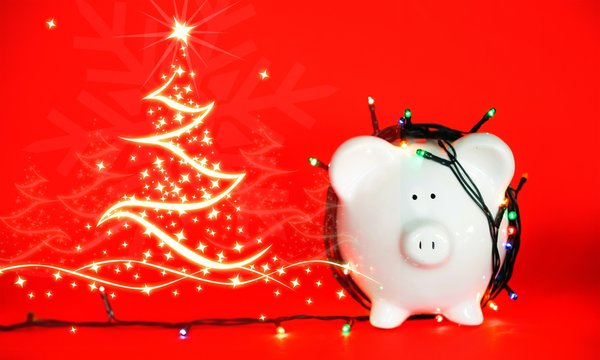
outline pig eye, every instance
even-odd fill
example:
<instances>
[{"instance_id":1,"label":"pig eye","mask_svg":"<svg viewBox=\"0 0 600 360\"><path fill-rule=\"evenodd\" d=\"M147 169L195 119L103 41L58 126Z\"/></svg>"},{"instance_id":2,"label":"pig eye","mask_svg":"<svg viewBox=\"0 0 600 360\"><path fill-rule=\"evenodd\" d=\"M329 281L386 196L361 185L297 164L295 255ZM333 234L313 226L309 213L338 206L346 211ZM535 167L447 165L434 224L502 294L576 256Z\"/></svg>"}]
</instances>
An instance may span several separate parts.
<instances>
[{"instance_id":1,"label":"pig eye","mask_svg":"<svg viewBox=\"0 0 600 360\"><path fill-rule=\"evenodd\" d=\"M437 196L433 193L431 193L430 197L432 198L430 199L435 199L436 197Z\"/></svg>"},{"instance_id":2,"label":"pig eye","mask_svg":"<svg viewBox=\"0 0 600 360\"><path fill-rule=\"evenodd\" d=\"M417 200L417 198L418 198L416 194L413 194L412 197L413 200Z\"/></svg>"}]
</instances>

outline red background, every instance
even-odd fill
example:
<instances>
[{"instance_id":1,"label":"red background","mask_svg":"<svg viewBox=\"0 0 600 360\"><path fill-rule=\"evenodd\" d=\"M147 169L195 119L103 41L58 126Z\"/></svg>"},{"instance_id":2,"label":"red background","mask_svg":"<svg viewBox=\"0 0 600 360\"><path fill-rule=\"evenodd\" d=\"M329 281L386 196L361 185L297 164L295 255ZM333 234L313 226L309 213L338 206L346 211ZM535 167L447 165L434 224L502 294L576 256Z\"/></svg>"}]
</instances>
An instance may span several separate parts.
<instances>
[{"instance_id":1,"label":"red background","mask_svg":"<svg viewBox=\"0 0 600 360\"><path fill-rule=\"evenodd\" d=\"M413 110L414 121L440 122L459 129L467 129L492 105L499 111L484 129L502 137L514 150L518 173L529 172L529 180L520 198L523 222L522 248L512 284L519 294L517 303L498 298L499 312L485 311L486 321L481 327L470 328L430 321L412 321L387 332L358 323L348 338L339 334L341 323L295 322L286 326L291 335L278 340L271 325L194 329L189 339L181 341L172 330L142 329L79 329L75 336L66 329L35 329L0 334L0 358L153 357L173 356L234 357L386 357L479 356L524 358L531 356L590 358L599 356L598 332L600 283L596 258L600 245L598 184L600 180L595 140L600 112L600 5L594 1L509 1L497 4L475 1L443 2L411 1L361 3L309 1L297 2L243 1L230 10L252 8L254 12L221 35L217 45L227 50L250 39L256 48L225 67L226 71L239 71L242 79L256 75L256 64L265 64L272 76L258 92L272 91L297 63L306 67L297 87L334 86L336 91L296 105L312 117L315 123L295 121L293 115L266 107L254 111L282 140L280 167L296 171L289 181L289 202L301 205L306 201L306 190L315 180L314 170L305 163L310 154L327 161L337 146L347 138L371 132L365 97L375 96L381 124L391 125L406 106ZM18 196L14 184L23 179L24 168L34 163L54 186L68 187L73 175L60 167L67 149L37 153L26 150L33 142L64 135L47 117L55 108L91 129L105 126L105 118L92 123L92 116L76 102L83 88L98 96L124 88L114 84L101 84L88 80L88 69L120 67L113 56L74 47L74 38L95 34L74 1L42 2L5 0L0 7L2 90L0 211L10 213ZM357 304L323 295L312 309L304 307L301 295L272 305L262 289L246 288L237 293L220 289L203 298L158 296L148 298L126 293L114 305L121 318L191 319L202 316L256 316L267 311L272 316L302 312L365 314ZM13 276L0 276L0 311L3 324L22 320L28 310L39 316L72 319L104 319L99 299L83 293L32 303L15 287ZM154 7L145 1L128 1L125 33L143 33L147 13L157 16ZM215 124L217 151L234 153L237 149L226 146L228 133ZM91 5L103 19L111 20L113 3L97 1ZM143 44L132 38L128 44L138 58L144 55ZM130 117L143 119L132 95ZM43 22L56 17L58 27L50 32ZM136 85L141 95L157 84ZM207 94L226 104L230 95ZM160 1L160 6L172 13L172 4ZM329 289L337 289L331 277L326 279Z\"/></svg>"}]
</instances>

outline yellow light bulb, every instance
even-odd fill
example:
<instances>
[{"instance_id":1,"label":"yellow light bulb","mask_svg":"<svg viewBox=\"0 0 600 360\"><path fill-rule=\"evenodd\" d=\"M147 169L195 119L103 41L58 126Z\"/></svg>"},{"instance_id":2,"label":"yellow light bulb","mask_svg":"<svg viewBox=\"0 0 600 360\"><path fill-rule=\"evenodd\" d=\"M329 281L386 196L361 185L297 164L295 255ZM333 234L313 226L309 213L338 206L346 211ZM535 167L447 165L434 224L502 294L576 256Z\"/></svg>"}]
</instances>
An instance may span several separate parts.
<instances>
[{"instance_id":1,"label":"yellow light bulb","mask_svg":"<svg viewBox=\"0 0 600 360\"><path fill-rule=\"evenodd\" d=\"M277 331L278 336L279 335L284 335L286 334L286 330L282 326L278 326L276 331Z\"/></svg>"}]
</instances>

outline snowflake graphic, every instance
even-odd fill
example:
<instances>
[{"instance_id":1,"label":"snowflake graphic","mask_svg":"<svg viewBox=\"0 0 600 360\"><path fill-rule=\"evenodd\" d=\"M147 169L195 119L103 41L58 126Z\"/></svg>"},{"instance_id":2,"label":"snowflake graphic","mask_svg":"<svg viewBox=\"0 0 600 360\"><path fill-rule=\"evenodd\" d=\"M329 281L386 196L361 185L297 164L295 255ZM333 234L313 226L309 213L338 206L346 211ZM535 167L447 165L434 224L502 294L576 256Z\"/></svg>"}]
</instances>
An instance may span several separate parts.
<instances>
[{"instance_id":1,"label":"snowflake graphic","mask_svg":"<svg viewBox=\"0 0 600 360\"><path fill-rule=\"evenodd\" d=\"M24 149L36 154L59 150L67 150L57 170L61 174L68 174L76 162L76 154L89 146L90 133L100 131L109 137L148 131L148 125L141 113L140 101L143 88L149 81L162 60L149 38L144 39L143 51L131 44L125 32L127 18L127 6L124 2L114 4L112 19L107 22L87 1L79 0L77 6L81 15L95 34L86 36L77 36L74 41L74 48L116 58L120 64L120 69L90 68L86 74L87 84L92 90L82 90L76 100L91 113L94 120L70 119L59 110L52 110L47 118L65 133L64 135L36 141ZM299 89L297 85L305 70L301 64L294 64L273 94L254 96L259 82L256 74L270 64L266 59L260 59L249 73L244 75L230 65L239 60L229 54L242 58L256 51L254 42L247 40L223 53L208 46L201 47L198 51L206 66L196 86L220 101L220 105L213 121L228 132L219 133L228 148L250 143L252 129L267 127L279 141L283 136L253 114L271 109L277 109L288 119L304 129L311 128L315 120L298 106L304 102L324 98L336 91L335 87L323 85ZM204 24L206 35L203 41L212 44L218 43L219 34L252 16L255 12L251 5L229 7L229 2L219 1L212 5L207 3L200 8L201 16L211 19ZM156 33L158 24L150 17L145 23L144 33ZM212 17L211 15L224 8L229 10ZM96 89L99 83L104 84L102 92ZM106 124L98 124L101 118Z\"/></svg>"},{"instance_id":2,"label":"snowflake graphic","mask_svg":"<svg viewBox=\"0 0 600 360\"><path fill-rule=\"evenodd\" d=\"M75 37L73 45L76 49L94 54L95 63L86 72L86 82L76 99L80 116L70 116L71 111L52 109L47 119L62 131L61 135L35 141L25 150L38 154L60 150L65 154L57 168L58 173L74 179L79 185L68 193L54 193L44 188L45 180L32 166L25 188L35 189L35 198L21 189L20 209L1 219L9 238L0 252L1 261L21 261L46 248L51 248L63 257L62 262L74 262L73 253L98 255L107 250L98 248L106 238L102 233L88 234L82 226L95 223L110 198L127 190L131 185L131 178L119 173L109 177L93 168L102 160L123 163L135 150L117 138L126 134L146 134L152 130L141 101L146 87L151 86L162 74L160 65L164 57L149 37L134 38L126 34L129 19L145 15L129 11L126 3L114 3L110 18L103 16L91 3L81 0L76 2L80 14L88 26L81 29L82 34ZM275 109L298 128L309 130L316 121L301 108L302 103L327 97L336 90L331 86L321 85L304 88L297 87L306 69L300 64L292 64L287 74L269 79L279 83L271 94L257 91L261 83L257 74L271 65L267 59L258 59L248 72L240 72L235 63L257 51L253 41L245 40L223 51L217 48L221 34L254 15L254 7L225 1L202 2L199 17L210 20L203 23L202 42L216 45L199 47L196 54L204 65L195 85L201 99L216 99L220 104L206 126L217 129L216 137L222 148L235 149L222 157L229 164L238 164L248 169L250 184L239 191L239 201L253 205L247 210L252 225L267 236L281 234L284 227L290 225L300 228L307 222L316 223L314 215L289 205L289 182L277 180L290 173L278 168L278 155L285 137L269 121L280 123L282 118L266 119L257 114ZM155 34L162 25L149 15L139 32L143 34ZM14 248L15 238L28 237L28 247ZM128 248L132 253L141 249L133 246ZM155 11L163 11L152 1ZM317 251L314 238L310 245ZM294 255L290 247L286 255Z\"/></svg>"}]
</instances>

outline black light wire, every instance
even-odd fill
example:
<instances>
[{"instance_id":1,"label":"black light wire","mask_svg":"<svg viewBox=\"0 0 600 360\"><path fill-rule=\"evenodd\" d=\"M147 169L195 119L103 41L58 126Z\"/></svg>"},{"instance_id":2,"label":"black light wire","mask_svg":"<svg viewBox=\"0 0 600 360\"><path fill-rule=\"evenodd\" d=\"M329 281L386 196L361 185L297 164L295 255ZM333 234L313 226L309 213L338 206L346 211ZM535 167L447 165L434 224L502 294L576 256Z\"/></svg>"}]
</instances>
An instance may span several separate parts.
<instances>
[{"instance_id":1,"label":"black light wire","mask_svg":"<svg viewBox=\"0 0 600 360\"><path fill-rule=\"evenodd\" d=\"M365 315L354 316L342 315L323 315L299 314L260 319L262 318L239 317L233 318L204 318L178 322L139 320L122 320L116 317L105 291L101 289L100 294L107 317L107 321L73 321L54 319L36 319L33 313L28 313L25 321L6 325L0 325L0 332L6 332L29 328L55 328L76 327L99 328L132 327L147 327L177 329L185 329L186 333L185 338L193 326L194 327L220 326L224 327L263 324L272 324L278 327L285 322L304 320L335 321L343 321L351 327L356 322L364 322L369 320L369 316Z\"/></svg>"},{"instance_id":2,"label":"black light wire","mask_svg":"<svg viewBox=\"0 0 600 360\"><path fill-rule=\"evenodd\" d=\"M412 123L412 113L407 109L404 117L400 118L397 125L393 125L380 130L376 119L374 102L370 98L369 105L373 128L373 135L383 139L391 143L408 138L415 139L438 139L438 145L447 153L448 159L444 159L421 149L420 155L427 159L435 161L449 168L455 176L463 189L481 210L488 221L490 237L492 242L491 258L492 272L486 291L480 303L483 308L488 302L497 297L502 290L506 290L514 301L516 295L508 285L513 273L514 266L520 246L521 222L517 198L520 191L527 179L526 174L522 177L516 189L509 186L504 192L509 204L500 206L495 219L485 203L478 188L456 157L456 152L450 143L467 134L476 132L495 114L496 109L492 108L467 132L454 129L436 123ZM323 228L324 242L327 252L328 260L344 265L346 261L341 253L337 239L337 210L339 206L339 199L330 185L327 192L327 202ZM338 267L331 267L334 277L353 299L366 309L370 309L370 299L353 280L351 276L345 273ZM499 229L505 210L513 212L517 215L515 220L509 219L509 225L515 229L514 233L508 235L504 262L500 262L500 255L497 247L498 241ZM316 161L322 169L328 169L321 161Z\"/></svg>"},{"instance_id":3,"label":"black light wire","mask_svg":"<svg viewBox=\"0 0 600 360\"><path fill-rule=\"evenodd\" d=\"M271 324L278 326L285 322L301 320L344 321L351 326L356 322L364 322L369 320L369 316L325 315L300 314L261 319L245 317L229 318L204 318L180 322L136 320L121 320L116 317L105 291L100 292L107 317L107 321L73 321L53 319L36 319L33 313L28 313L25 321L7 325L0 325L0 331L5 332L28 328L53 328L76 327L104 328L123 327L151 327L189 330L193 327L208 326L238 326L258 324ZM490 224L490 234L496 233L495 242L492 247L494 264L500 263L497 247L497 231L505 209L501 207L496 218L490 222L491 214L485 205L477 188L457 159L450 142L458 139L467 133L436 124L413 124L408 117L403 126L391 126L379 130L374 106L370 106L375 136L391 142L408 137L413 138L439 139L439 144L447 153L449 161L428 153L424 157L437 161L451 169L467 193L482 210ZM510 187L505 191L509 201L506 210L516 212L517 218L508 222L517 230L508 238L512 247L507 253L500 269L493 272L497 276L492 278L482 302L482 306L495 297L504 289L514 294L508 285L520 245L520 233L521 225L517 197L527 178L523 176L516 189ZM327 199L324 223L324 242L328 260L341 264L345 263L337 241L337 211L339 199L330 185L327 192ZM351 278L338 267L332 267L333 276L356 302L365 308L370 309L370 299ZM477 131L490 117L484 116L468 133ZM413 315L410 319L431 319L433 315ZM317 159L312 158L317 166L327 170L327 165Z\"/></svg>"}]
</instances>

